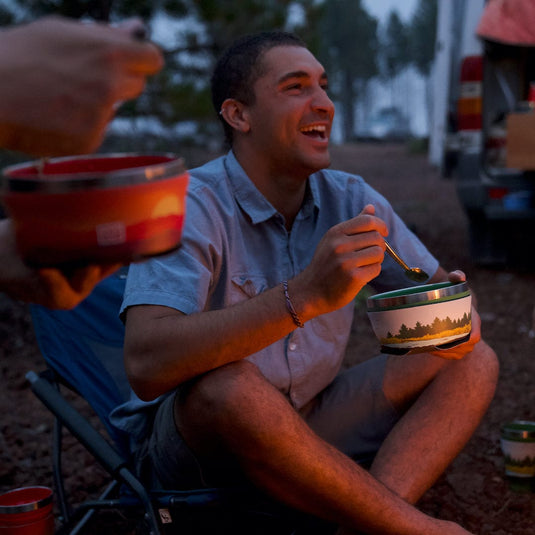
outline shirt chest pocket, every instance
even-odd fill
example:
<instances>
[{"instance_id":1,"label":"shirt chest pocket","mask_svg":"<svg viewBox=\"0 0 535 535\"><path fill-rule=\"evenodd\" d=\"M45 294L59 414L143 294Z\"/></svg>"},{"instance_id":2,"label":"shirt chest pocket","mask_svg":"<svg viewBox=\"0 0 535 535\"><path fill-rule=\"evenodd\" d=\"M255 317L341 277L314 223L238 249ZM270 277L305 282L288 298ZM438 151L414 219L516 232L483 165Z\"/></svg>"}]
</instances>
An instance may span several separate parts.
<instances>
[{"instance_id":1,"label":"shirt chest pocket","mask_svg":"<svg viewBox=\"0 0 535 535\"><path fill-rule=\"evenodd\" d=\"M236 275L231 278L228 299L229 305L236 304L245 300L252 298L266 290L269 286L267 281L265 278L246 275Z\"/></svg>"}]
</instances>

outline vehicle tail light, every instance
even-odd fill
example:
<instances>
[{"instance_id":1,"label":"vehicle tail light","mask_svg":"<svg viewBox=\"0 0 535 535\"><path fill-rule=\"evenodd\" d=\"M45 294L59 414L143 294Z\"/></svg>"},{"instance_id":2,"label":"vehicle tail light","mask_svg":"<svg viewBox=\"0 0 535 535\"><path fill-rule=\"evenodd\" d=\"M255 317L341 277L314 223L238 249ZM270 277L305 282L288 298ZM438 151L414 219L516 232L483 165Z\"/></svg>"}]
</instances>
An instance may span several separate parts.
<instances>
[{"instance_id":1,"label":"vehicle tail light","mask_svg":"<svg viewBox=\"0 0 535 535\"><path fill-rule=\"evenodd\" d=\"M462 61L460 79L460 91L458 103L458 127L459 131L472 132L480 132L482 127L482 91L483 69L483 60L482 56L468 56Z\"/></svg>"},{"instance_id":2,"label":"vehicle tail light","mask_svg":"<svg viewBox=\"0 0 535 535\"><path fill-rule=\"evenodd\" d=\"M508 193L509 189L502 187L490 187L488 190L488 196L490 199L497 200L503 199Z\"/></svg>"}]
</instances>

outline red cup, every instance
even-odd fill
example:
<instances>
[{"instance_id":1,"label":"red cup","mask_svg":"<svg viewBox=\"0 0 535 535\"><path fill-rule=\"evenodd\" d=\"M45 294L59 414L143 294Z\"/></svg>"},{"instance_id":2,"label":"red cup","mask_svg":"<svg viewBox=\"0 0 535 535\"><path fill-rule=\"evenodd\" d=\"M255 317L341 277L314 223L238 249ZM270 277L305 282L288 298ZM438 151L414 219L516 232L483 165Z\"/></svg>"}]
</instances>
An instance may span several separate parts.
<instances>
[{"instance_id":1,"label":"red cup","mask_svg":"<svg viewBox=\"0 0 535 535\"><path fill-rule=\"evenodd\" d=\"M52 502L53 494L52 489L42 486L35 486L15 489L0 495L0 535L54 535L54 519L52 509L53 504Z\"/></svg>"}]
</instances>

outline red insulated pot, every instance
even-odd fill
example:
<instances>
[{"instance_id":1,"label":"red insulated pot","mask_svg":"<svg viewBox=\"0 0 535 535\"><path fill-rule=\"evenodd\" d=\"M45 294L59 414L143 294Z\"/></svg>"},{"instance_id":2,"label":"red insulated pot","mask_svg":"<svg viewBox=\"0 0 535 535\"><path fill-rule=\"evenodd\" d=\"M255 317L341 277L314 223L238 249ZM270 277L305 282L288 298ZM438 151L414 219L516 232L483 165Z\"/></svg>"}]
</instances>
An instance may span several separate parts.
<instances>
[{"instance_id":1,"label":"red insulated pot","mask_svg":"<svg viewBox=\"0 0 535 535\"><path fill-rule=\"evenodd\" d=\"M35 486L15 489L0 495L0 535L54 535L54 519L52 509L52 502L53 494L52 489L42 486Z\"/></svg>"},{"instance_id":2,"label":"red insulated pot","mask_svg":"<svg viewBox=\"0 0 535 535\"><path fill-rule=\"evenodd\" d=\"M73 263L77 264L118 262L127 263L170 251L179 246L185 212L185 199L189 176L182 159L172 154L135 154L121 153L59 158L16 165L5 168L0 179L0 195L7 212L14 222L17 245L22 257L31 265L44 267Z\"/></svg>"}]
</instances>

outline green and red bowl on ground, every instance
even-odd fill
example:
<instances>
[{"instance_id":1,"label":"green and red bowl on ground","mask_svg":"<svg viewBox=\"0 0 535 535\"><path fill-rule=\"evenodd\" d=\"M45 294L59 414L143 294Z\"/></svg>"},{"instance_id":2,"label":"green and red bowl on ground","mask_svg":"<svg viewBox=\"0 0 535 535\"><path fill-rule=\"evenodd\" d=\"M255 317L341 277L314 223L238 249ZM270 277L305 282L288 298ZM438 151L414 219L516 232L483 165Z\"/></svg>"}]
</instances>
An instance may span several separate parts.
<instances>
[{"instance_id":1,"label":"green and red bowl on ground","mask_svg":"<svg viewBox=\"0 0 535 535\"><path fill-rule=\"evenodd\" d=\"M514 421L504 424L501 429L501 436L500 441L505 460L505 471L506 475L519 478L535 478L535 421L519 420Z\"/></svg>"}]
</instances>

